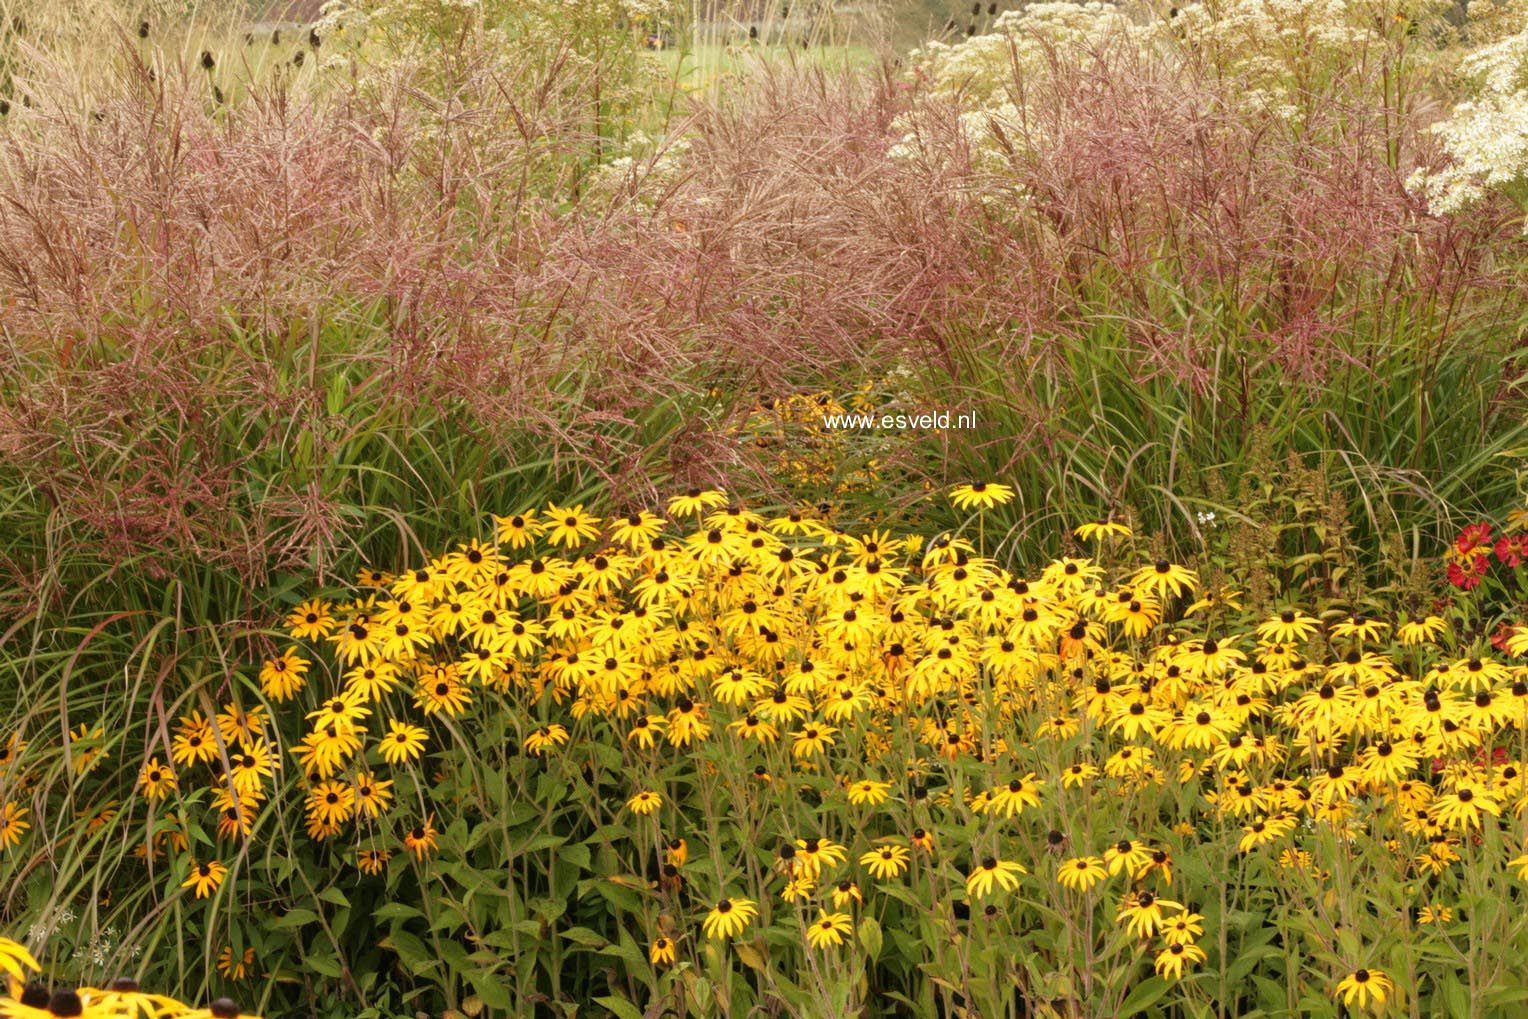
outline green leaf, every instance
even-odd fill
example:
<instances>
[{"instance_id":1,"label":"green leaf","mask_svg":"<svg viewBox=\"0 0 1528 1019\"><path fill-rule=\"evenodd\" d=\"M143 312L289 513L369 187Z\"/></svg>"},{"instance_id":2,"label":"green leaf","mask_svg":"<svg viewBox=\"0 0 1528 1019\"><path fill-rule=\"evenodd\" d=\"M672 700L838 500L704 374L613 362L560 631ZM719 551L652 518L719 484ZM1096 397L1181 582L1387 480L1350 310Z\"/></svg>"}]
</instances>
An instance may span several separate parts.
<instances>
[{"instance_id":1,"label":"green leaf","mask_svg":"<svg viewBox=\"0 0 1528 1019\"><path fill-rule=\"evenodd\" d=\"M309 909L298 908L289 910L281 917L273 922L273 926L279 929L293 929L319 922L318 914Z\"/></svg>"},{"instance_id":2,"label":"green leaf","mask_svg":"<svg viewBox=\"0 0 1528 1019\"><path fill-rule=\"evenodd\" d=\"M567 861L572 863L581 870L589 870L590 862L590 852L588 846L583 844L571 844L563 847L557 857L558 862Z\"/></svg>"},{"instance_id":3,"label":"green leaf","mask_svg":"<svg viewBox=\"0 0 1528 1019\"><path fill-rule=\"evenodd\" d=\"M620 1019L643 1019L643 1013L634 1005L623 998L616 996L594 997L594 1002L612 1013Z\"/></svg>"},{"instance_id":4,"label":"green leaf","mask_svg":"<svg viewBox=\"0 0 1528 1019\"><path fill-rule=\"evenodd\" d=\"M339 979L342 975L342 968L335 957L310 954L305 957L304 962L307 967L321 975L334 979Z\"/></svg>"},{"instance_id":5,"label":"green leaf","mask_svg":"<svg viewBox=\"0 0 1528 1019\"><path fill-rule=\"evenodd\" d=\"M424 944L419 938L404 931L396 931L381 941L382 947L392 949L410 972L416 975L423 975L436 969L438 964Z\"/></svg>"},{"instance_id":6,"label":"green leaf","mask_svg":"<svg viewBox=\"0 0 1528 1019\"><path fill-rule=\"evenodd\" d=\"M1122 1019L1140 1014L1165 995L1172 985L1161 976L1154 976L1137 986L1121 1005L1117 1015Z\"/></svg>"},{"instance_id":7,"label":"green leaf","mask_svg":"<svg viewBox=\"0 0 1528 1019\"><path fill-rule=\"evenodd\" d=\"M864 917L859 925L858 936L860 942L869 958L873 960L878 956L883 944L883 933L879 922L872 917Z\"/></svg>"},{"instance_id":8,"label":"green leaf","mask_svg":"<svg viewBox=\"0 0 1528 1019\"><path fill-rule=\"evenodd\" d=\"M338 906L342 908L348 908L351 904L344 894L336 887L330 886L318 893L317 897L321 900Z\"/></svg>"},{"instance_id":9,"label":"green leaf","mask_svg":"<svg viewBox=\"0 0 1528 1019\"><path fill-rule=\"evenodd\" d=\"M377 907L372 914L377 920L405 920L420 917L424 915L418 908L399 902L390 902Z\"/></svg>"},{"instance_id":10,"label":"green leaf","mask_svg":"<svg viewBox=\"0 0 1528 1019\"><path fill-rule=\"evenodd\" d=\"M1442 996L1447 1007L1449 1016L1453 1019L1469 1019L1470 1013L1469 995L1466 988L1454 973L1449 972L1444 975L1442 985Z\"/></svg>"},{"instance_id":11,"label":"green leaf","mask_svg":"<svg viewBox=\"0 0 1528 1019\"><path fill-rule=\"evenodd\" d=\"M582 946L596 948L602 948L609 943L608 939L588 928L580 926L576 926L560 932L562 937Z\"/></svg>"},{"instance_id":12,"label":"green leaf","mask_svg":"<svg viewBox=\"0 0 1528 1019\"><path fill-rule=\"evenodd\" d=\"M502 980L490 973L470 974L468 978L478 996L484 1004L491 1008L505 1010L513 1007L513 996Z\"/></svg>"}]
</instances>

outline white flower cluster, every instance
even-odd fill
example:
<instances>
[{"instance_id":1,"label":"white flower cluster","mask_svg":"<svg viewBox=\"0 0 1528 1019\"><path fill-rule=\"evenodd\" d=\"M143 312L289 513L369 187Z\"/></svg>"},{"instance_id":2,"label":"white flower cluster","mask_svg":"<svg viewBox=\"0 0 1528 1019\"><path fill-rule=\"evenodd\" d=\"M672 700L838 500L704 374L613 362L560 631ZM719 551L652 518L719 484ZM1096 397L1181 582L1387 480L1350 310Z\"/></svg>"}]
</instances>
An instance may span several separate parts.
<instances>
[{"instance_id":1,"label":"white flower cluster","mask_svg":"<svg viewBox=\"0 0 1528 1019\"><path fill-rule=\"evenodd\" d=\"M654 139L641 130L634 130L625 139L620 154L598 168L590 184L591 188L607 192L626 188L640 181L639 195L659 194L664 188L678 179L682 171L683 158L691 146L691 139L683 136Z\"/></svg>"},{"instance_id":2,"label":"white flower cluster","mask_svg":"<svg viewBox=\"0 0 1528 1019\"><path fill-rule=\"evenodd\" d=\"M1528 179L1528 23L1517 33L1474 50L1461 64L1461 72L1478 86L1478 95L1456 104L1450 117L1433 127L1452 161L1442 169L1416 171L1407 184L1427 199L1431 212L1441 215L1457 212L1480 200L1490 191L1504 189Z\"/></svg>"},{"instance_id":3,"label":"white flower cluster","mask_svg":"<svg viewBox=\"0 0 1528 1019\"><path fill-rule=\"evenodd\" d=\"M988 32L951 45L935 41L911 54L911 61L936 96L960 99L969 106L981 107L1001 100L1015 73L1046 73L1048 54L1059 48L1083 47L1100 42L1111 32L1130 32L1138 29L1118 6L1094 1L1083 3L1038 3L999 15Z\"/></svg>"},{"instance_id":4,"label":"white flower cluster","mask_svg":"<svg viewBox=\"0 0 1528 1019\"><path fill-rule=\"evenodd\" d=\"M68 905L55 908L41 917L38 922L31 925L28 930L27 937L28 942L35 944L43 943L51 939L58 929L73 923L77 919L77 915Z\"/></svg>"},{"instance_id":5,"label":"white flower cluster","mask_svg":"<svg viewBox=\"0 0 1528 1019\"><path fill-rule=\"evenodd\" d=\"M1033 147L1047 144L1016 104L1040 101L1116 61L1154 64L1237 82L1233 101L1243 109L1292 121L1299 118L1326 81L1372 74L1379 61L1359 57L1391 48L1407 18L1433 17L1452 0L1410 0L1404 17L1386 0L1218 0L1212 3L1187 3L1169 16L1141 5L1098 3L1038 3L997 17L990 31L953 44L932 43L913 54L914 72L933 96L961 104L966 140L978 165L994 165L1005 154L1004 127L1027 121L1031 126L1019 134ZM918 139L909 131L892 153L909 159L919 153Z\"/></svg>"}]
</instances>

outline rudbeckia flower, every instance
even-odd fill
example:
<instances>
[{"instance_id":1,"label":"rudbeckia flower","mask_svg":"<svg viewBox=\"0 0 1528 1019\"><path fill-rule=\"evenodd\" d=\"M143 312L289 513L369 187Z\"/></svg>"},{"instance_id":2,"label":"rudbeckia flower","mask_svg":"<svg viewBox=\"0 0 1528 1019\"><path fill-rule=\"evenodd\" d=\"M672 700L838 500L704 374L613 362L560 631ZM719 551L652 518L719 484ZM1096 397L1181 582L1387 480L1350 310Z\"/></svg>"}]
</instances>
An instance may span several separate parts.
<instances>
[{"instance_id":1,"label":"rudbeckia flower","mask_svg":"<svg viewBox=\"0 0 1528 1019\"><path fill-rule=\"evenodd\" d=\"M338 623L331 613L331 604L323 600L315 598L297 606L286 618L289 633L296 639L324 640Z\"/></svg>"},{"instance_id":2,"label":"rudbeckia flower","mask_svg":"<svg viewBox=\"0 0 1528 1019\"><path fill-rule=\"evenodd\" d=\"M1179 910L1183 909L1183 904L1160 898L1150 891L1139 891L1127 897L1120 907L1117 919L1134 936L1144 938L1153 936L1164 924L1163 909L1169 907Z\"/></svg>"},{"instance_id":3,"label":"rudbeckia flower","mask_svg":"<svg viewBox=\"0 0 1528 1019\"><path fill-rule=\"evenodd\" d=\"M549 504L545 512L548 541L554 545L560 545L571 549L599 536L599 518L585 512L582 503L566 509L553 504Z\"/></svg>"},{"instance_id":4,"label":"rudbeckia flower","mask_svg":"<svg viewBox=\"0 0 1528 1019\"><path fill-rule=\"evenodd\" d=\"M1198 583L1197 574L1185 567L1171 563L1165 559L1158 559L1151 565L1138 570L1130 579L1131 587L1152 592L1161 599L1171 595L1176 596L1195 589Z\"/></svg>"},{"instance_id":5,"label":"rudbeckia flower","mask_svg":"<svg viewBox=\"0 0 1528 1019\"><path fill-rule=\"evenodd\" d=\"M1481 828L1481 814L1487 813L1500 818L1502 808L1500 802L1482 786L1467 784L1461 786L1453 793L1441 796L1434 800L1431 806L1432 815L1446 828L1460 830Z\"/></svg>"},{"instance_id":6,"label":"rudbeckia flower","mask_svg":"<svg viewBox=\"0 0 1528 1019\"><path fill-rule=\"evenodd\" d=\"M845 913L828 913L819 909L818 918L809 926L806 936L811 947L819 949L840 946L852 930L852 917Z\"/></svg>"},{"instance_id":7,"label":"rudbeckia flower","mask_svg":"<svg viewBox=\"0 0 1528 1019\"><path fill-rule=\"evenodd\" d=\"M1207 957L1204 951L1191 943L1178 942L1170 944L1156 955L1154 969L1158 974L1170 980L1181 979L1185 965L1193 965L1204 961Z\"/></svg>"},{"instance_id":8,"label":"rudbeckia flower","mask_svg":"<svg viewBox=\"0 0 1528 1019\"><path fill-rule=\"evenodd\" d=\"M208 897L220 887L228 872L228 868L219 861L213 860L197 865L193 859L190 873L181 886L193 889L197 899Z\"/></svg>"},{"instance_id":9,"label":"rudbeckia flower","mask_svg":"<svg viewBox=\"0 0 1528 1019\"><path fill-rule=\"evenodd\" d=\"M667 512L674 517L684 517L701 514L708 509L727 504L727 494L718 490L705 490L693 486L683 494L672 498L668 503Z\"/></svg>"},{"instance_id":10,"label":"rudbeckia flower","mask_svg":"<svg viewBox=\"0 0 1528 1019\"><path fill-rule=\"evenodd\" d=\"M1387 623L1370 618L1362 614L1357 614L1332 626L1330 631L1333 639L1342 639L1353 637L1363 641L1377 642L1389 627Z\"/></svg>"},{"instance_id":11,"label":"rudbeckia flower","mask_svg":"<svg viewBox=\"0 0 1528 1019\"><path fill-rule=\"evenodd\" d=\"M1011 818L1020 813L1025 806L1040 807L1039 792L1045 783L1035 779L1035 773L1031 772L1021 778L1015 778L1006 784L988 791L985 806L985 812L997 813L1006 818Z\"/></svg>"},{"instance_id":12,"label":"rudbeckia flower","mask_svg":"<svg viewBox=\"0 0 1528 1019\"><path fill-rule=\"evenodd\" d=\"M1359 968L1344 977L1337 985L1335 996L1342 997L1344 1005L1351 1006L1356 1003L1359 1008L1367 1008L1371 997L1376 1005L1383 1005L1393 985L1387 975L1383 971Z\"/></svg>"},{"instance_id":13,"label":"rudbeckia flower","mask_svg":"<svg viewBox=\"0 0 1528 1019\"><path fill-rule=\"evenodd\" d=\"M1013 499L1015 492L1011 486L998 483L980 482L955 486L948 495L957 508L962 510L977 509L988 509L1008 503Z\"/></svg>"},{"instance_id":14,"label":"rudbeckia flower","mask_svg":"<svg viewBox=\"0 0 1528 1019\"><path fill-rule=\"evenodd\" d=\"M1102 860L1095 856L1087 856L1068 860L1057 867L1057 879L1058 883L1075 891L1086 891L1108 876Z\"/></svg>"},{"instance_id":15,"label":"rudbeckia flower","mask_svg":"<svg viewBox=\"0 0 1528 1019\"><path fill-rule=\"evenodd\" d=\"M1307 639L1320 628L1320 621L1295 609L1286 608L1276 617L1260 624L1257 628L1257 635L1263 641L1274 644L1297 644Z\"/></svg>"},{"instance_id":16,"label":"rudbeckia flower","mask_svg":"<svg viewBox=\"0 0 1528 1019\"><path fill-rule=\"evenodd\" d=\"M1081 524L1073 530L1073 534L1081 540L1094 540L1112 536L1128 536L1133 533L1128 526L1120 522L1104 520Z\"/></svg>"},{"instance_id":17,"label":"rudbeckia flower","mask_svg":"<svg viewBox=\"0 0 1528 1019\"><path fill-rule=\"evenodd\" d=\"M1137 840L1123 839L1107 848L1104 854L1104 862L1110 875L1119 874L1122 870L1131 875L1137 870L1151 862L1151 849Z\"/></svg>"},{"instance_id":18,"label":"rudbeckia flower","mask_svg":"<svg viewBox=\"0 0 1528 1019\"><path fill-rule=\"evenodd\" d=\"M525 738L524 743L525 752L533 756L538 756L542 754L550 747L556 747L566 744L569 738L569 734L565 727L555 723L534 731Z\"/></svg>"},{"instance_id":19,"label":"rudbeckia flower","mask_svg":"<svg viewBox=\"0 0 1528 1019\"><path fill-rule=\"evenodd\" d=\"M898 845L888 845L865 852L859 859L859 863L867 868L873 877L883 880L889 880L900 876L908 867L911 857L908 848Z\"/></svg>"},{"instance_id":20,"label":"rudbeckia flower","mask_svg":"<svg viewBox=\"0 0 1528 1019\"><path fill-rule=\"evenodd\" d=\"M382 873L387 863L391 858L392 850L360 850L358 854L358 868L368 875L375 875Z\"/></svg>"},{"instance_id":21,"label":"rudbeckia flower","mask_svg":"<svg viewBox=\"0 0 1528 1019\"><path fill-rule=\"evenodd\" d=\"M1061 773L1061 780L1064 787L1069 788L1077 788L1087 781L1097 777L1100 772L1095 765L1085 762L1079 762L1064 768Z\"/></svg>"},{"instance_id":22,"label":"rudbeckia flower","mask_svg":"<svg viewBox=\"0 0 1528 1019\"><path fill-rule=\"evenodd\" d=\"M4 972L17 982L25 982L27 969L38 973L41 967L36 960L24 946L8 938L0 938L0 972Z\"/></svg>"},{"instance_id":23,"label":"rudbeckia flower","mask_svg":"<svg viewBox=\"0 0 1528 1019\"><path fill-rule=\"evenodd\" d=\"M1204 917L1200 914L1192 912L1186 912L1175 916L1163 926L1162 935L1167 944L1191 944L1204 933L1203 924Z\"/></svg>"},{"instance_id":24,"label":"rudbeckia flower","mask_svg":"<svg viewBox=\"0 0 1528 1019\"><path fill-rule=\"evenodd\" d=\"M634 813L640 816L650 815L662 805L662 798L660 794L646 790L642 790L626 801L626 806Z\"/></svg>"},{"instance_id":25,"label":"rudbeckia flower","mask_svg":"<svg viewBox=\"0 0 1528 1019\"><path fill-rule=\"evenodd\" d=\"M496 544L507 545L514 549L523 549L543 534L543 526L538 522L534 511L527 511L509 516L494 516L496 527Z\"/></svg>"},{"instance_id":26,"label":"rudbeckia flower","mask_svg":"<svg viewBox=\"0 0 1528 1019\"><path fill-rule=\"evenodd\" d=\"M792 753L799 760L822 753L826 749L835 745L833 737L839 730L835 727L822 724L812 724L792 733L793 740Z\"/></svg>"},{"instance_id":27,"label":"rudbeckia flower","mask_svg":"<svg viewBox=\"0 0 1528 1019\"><path fill-rule=\"evenodd\" d=\"M1250 852L1255 848L1265 845L1286 835L1294 826L1294 819L1290 817L1277 816L1270 818L1259 818L1243 828L1244 833L1238 844L1238 851L1244 854Z\"/></svg>"},{"instance_id":28,"label":"rudbeckia flower","mask_svg":"<svg viewBox=\"0 0 1528 1019\"><path fill-rule=\"evenodd\" d=\"M1019 884L1017 875L1027 873L1027 869L1015 862L1005 861L989 856L981 861L971 872L966 881L967 894L974 899L984 898L992 892L994 884L1009 892Z\"/></svg>"},{"instance_id":29,"label":"rudbeckia flower","mask_svg":"<svg viewBox=\"0 0 1528 1019\"><path fill-rule=\"evenodd\" d=\"M887 782L865 779L852 783L848 787L848 798L853 805L878 805L887 799L891 784Z\"/></svg>"},{"instance_id":30,"label":"rudbeckia flower","mask_svg":"<svg viewBox=\"0 0 1528 1019\"><path fill-rule=\"evenodd\" d=\"M145 797L151 801L162 799L170 792L177 788L177 778L173 770L167 765L160 764L157 757L153 757L141 768L139 783Z\"/></svg>"},{"instance_id":31,"label":"rudbeckia flower","mask_svg":"<svg viewBox=\"0 0 1528 1019\"><path fill-rule=\"evenodd\" d=\"M671 965L676 957L676 946L670 938L661 936L654 939L651 943L649 951L650 961L656 966L664 966Z\"/></svg>"},{"instance_id":32,"label":"rudbeckia flower","mask_svg":"<svg viewBox=\"0 0 1528 1019\"><path fill-rule=\"evenodd\" d=\"M709 937L720 940L735 936L743 930L757 915L757 905L754 901L744 898L721 898L703 920L703 931Z\"/></svg>"},{"instance_id":33,"label":"rudbeckia flower","mask_svg":"<svg viewBox=\"0 0 1528 1019\"><path fill-rule=\"evenodd\" d=\"M422 860L428 853L437 848L437 841L438 831L433 827L433 815L423 823L412 828L405 834L404 843L406 850L413 854L416 859Z\"/></svg>"},{"instance_id":34,"label":"rudbeckia flower","mask_svg":"<svg viewBox=\"0 0 1528 1019\"><path fill-rule=\"evenodd\" d=\"M1451 922L1453 917L1452 911L1449 907L1438 905L1425 905L1419 910L1417 921L1419 925L1445 925Z\"/></svg>"}]
</instances>

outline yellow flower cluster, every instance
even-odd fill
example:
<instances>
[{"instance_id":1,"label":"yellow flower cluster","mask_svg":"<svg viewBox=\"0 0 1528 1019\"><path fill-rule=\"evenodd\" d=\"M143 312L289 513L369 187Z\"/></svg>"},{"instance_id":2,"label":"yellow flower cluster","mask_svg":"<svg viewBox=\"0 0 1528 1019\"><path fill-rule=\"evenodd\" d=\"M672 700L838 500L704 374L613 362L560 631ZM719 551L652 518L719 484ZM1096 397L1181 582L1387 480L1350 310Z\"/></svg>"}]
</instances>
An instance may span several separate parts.
<instances>
[{"instance_id":1,"label":"yellow flower cluster","mask_svg":"<svg viewBox=\"0 0 1528 1019\"><path fill-rule=\"evenodd\" d=\"M1049 855L1022 858L1014 830L1060 801L1074 817L1099 795L1127 796L1173 782L1188 789L1173 837L1221 829L1242 854L1279 853L1277 866L1310 869L1306 830L1388 839L1412 874L1438 873L1463 859L1469 835L1528 806L1521 762L1488 754L1528 721L1528 669L1464 647L1444 653L1445 624L1390 645L1390 623L1359 615L1324 622L1293 605L1264 620L1245 618L1232 593L1206 594L1195 571L1167 560L1132 561L1129 528L1104 521L1078 529L1100 552L1059 558L1028 578L1008 570L959 534L909 539L877 531L856 536L798 511L765 517L712 490L694 489L671 500L665 516L643 511L604 520L575 505L498 516L494 542L470 541L395 575L363 570L360 597L302 603L285 620L299 644L276 651L259 672L263 695L276 706L304 696L306 733L289 751L300 767L290 777L314 840L353 833L362 870L380 874L397 846L419 861L440 850L434 814L392 828L393 780L378 773L419 767L445 721L488 710L509 696L553 713L520 729L524 754L549 759L596 740L617 744L634 768L725 741L737 772L721 780L761 788L789 771L834 778L817 816L852 815L858 847L808 832L788 838L772 871L784 901L818 903L817 919L802 918L802 938L815 950L841 945L865 896L862 884L940 873L963 907L1038 886L1085 901L1118 879L1118 929L1155 953L1155 971L1173 979L1201 960L1202 917L1176 895L1168 830L1074 846L1056 830ZM288 778L266 708L230 703L213 719L194 712L178 720L169 764L152 757L138 775L141 796L172 799L198 768L210 771L220 837L251 839L255 812ZM687 794L650 768L628 789L625 806L643 832L705 829L685 816ZM718 888L699 930L721 940L770 921L767 905ZM180 873L197 898L216 893L229 868L208 860ZM1384 998L1383 973L1360 970L1342 989L1360 1004ZM688 848L678 839L664 852L664 892L682 882ZM977 833L941 860L933 830L940 817L965 820L941 831ZM652 962L667 966L688 939L666 929L649 945ZM965 486L952 495L974 509L1006 498L1003 486ZM891 834L867 824L906 804L923 823ZM24 812L12 802L0 816L0 847L21 838ZM324 662L324 689L307 689ZM1308 659L1317 637L1330 654Z\"/></svg>"}]
</instances>

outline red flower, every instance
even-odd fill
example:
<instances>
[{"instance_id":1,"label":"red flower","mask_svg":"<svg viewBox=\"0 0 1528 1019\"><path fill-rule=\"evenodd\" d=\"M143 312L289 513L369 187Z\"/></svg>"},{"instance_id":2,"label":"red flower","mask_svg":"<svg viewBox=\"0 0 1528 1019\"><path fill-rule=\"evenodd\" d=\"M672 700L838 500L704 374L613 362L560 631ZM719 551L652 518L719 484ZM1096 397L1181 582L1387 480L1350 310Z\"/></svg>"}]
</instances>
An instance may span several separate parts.
<instances>
[{"instance_id":1,"label":"red flower","mask_svg":"<svg viewBox=\"0 0 1528 1019\"><path fill-rule=\"evenodd\" d=\"M1471 590L1480 584L1488 568L1489 557L1479 553L1462 564L1458 562L1450 562L1447 568L1448 581L1455 587L1465 590Z\"/></svg>"},{"instance_id":2,"label":"red flower","mask_svg":"<svg viewBox=\"0 0 1528 1019\"><path fill-rule=\"evenodd\" d=\"M1491 534L1491 525L1487 522L1482 522L1465 527L1458 536L1455 544L1459 558L1469 558L1479 549L1489 546Z\"/></svg>"},{"instance_id":3,"label":"red flower","mask_svg":"<svg viewBox=\"0 0 1528 1019\"><path fill-rule=\"evenodd\" d=\"M1499 652L1506 652L1506 644L1514 630L1513 626L1505 622L1500 622L1490 638L1490 644Z\"/></svg>"},{"instance_id":4,"label":"red flower","mask_svg":"<svg viewBox=\"0 0 1528 1019\"><path fill-rule=\"evenodd\" d=\"M1528 534L1516 534L1503 537L1496 542L1494 550L1498 560L1510 567L1514 568L1520 565L1524 559L1528 557Z\"/></svg>"}]
</instances>

